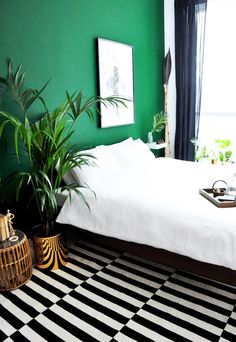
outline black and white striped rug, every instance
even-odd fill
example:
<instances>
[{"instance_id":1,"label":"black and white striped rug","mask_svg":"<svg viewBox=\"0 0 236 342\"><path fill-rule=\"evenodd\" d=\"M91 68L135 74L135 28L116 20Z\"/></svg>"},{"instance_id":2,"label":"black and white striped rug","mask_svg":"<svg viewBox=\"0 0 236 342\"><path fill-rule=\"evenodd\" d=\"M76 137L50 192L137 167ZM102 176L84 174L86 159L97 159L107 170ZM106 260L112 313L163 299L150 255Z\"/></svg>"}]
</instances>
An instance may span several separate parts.
<instances>
[{"instance_id":1,"label":"black and white striped rug","mask_svg":"<svg viewBox=\"0 0 236 342\"><path fill-rule=\"evenodd\" d=\"M236 341L236 289L213 281L166 267L130 254L82 241L73 246L70 250L70 256L68 266L61 270L47 272L34 269L32 279L25 285L15 291L0 293L0 341L69 341L129 342L138 341L142 342L153 341L163 342L168 341L221 341Z\"/></svg>"}]
</instances>

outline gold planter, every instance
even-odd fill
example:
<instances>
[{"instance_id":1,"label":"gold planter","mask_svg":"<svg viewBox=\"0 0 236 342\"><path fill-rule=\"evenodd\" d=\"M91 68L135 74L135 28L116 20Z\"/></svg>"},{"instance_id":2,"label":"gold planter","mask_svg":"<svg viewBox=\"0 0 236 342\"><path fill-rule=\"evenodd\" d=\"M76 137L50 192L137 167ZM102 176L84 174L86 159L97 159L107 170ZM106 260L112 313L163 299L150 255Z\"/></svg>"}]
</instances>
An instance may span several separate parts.
<instances>
[{"instance_id":1,"label":"gold planter","mask_svg":"<svg viewBox=\"0 0 236 342\"><path fill-rule=\"evenodd\" d=\"M42 269L50 270L54 270L58 269L62 266L65 266L68 260L68 252L67 241L65 233L60 233L54 236L42 237L37 235L33 237L33 239L35 254L36 266Z\"/></svg>"}]
</instances>

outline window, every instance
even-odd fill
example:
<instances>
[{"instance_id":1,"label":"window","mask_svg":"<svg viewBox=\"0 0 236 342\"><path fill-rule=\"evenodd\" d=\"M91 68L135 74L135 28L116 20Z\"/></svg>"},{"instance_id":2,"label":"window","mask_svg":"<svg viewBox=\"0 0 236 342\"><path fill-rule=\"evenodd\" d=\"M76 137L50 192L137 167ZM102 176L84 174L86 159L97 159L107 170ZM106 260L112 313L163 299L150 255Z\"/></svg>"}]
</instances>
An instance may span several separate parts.
<instances>
[{"instance_id":1,"label":"window","mask_svg":"<svg viewBox=\"0 0 236 342\"><path fill-rule=\"evenodd\" d=\"M236 12L236 0L208 0L206 22L205 43L203 73L202 92L201 110L199 132L199 139L207 143L211 143L216 139L231 139L231 149L234 150L234 157L236 160L236 44L235 40L236 34L236 22L235 18Z\"/></svg>"}]
</instances>

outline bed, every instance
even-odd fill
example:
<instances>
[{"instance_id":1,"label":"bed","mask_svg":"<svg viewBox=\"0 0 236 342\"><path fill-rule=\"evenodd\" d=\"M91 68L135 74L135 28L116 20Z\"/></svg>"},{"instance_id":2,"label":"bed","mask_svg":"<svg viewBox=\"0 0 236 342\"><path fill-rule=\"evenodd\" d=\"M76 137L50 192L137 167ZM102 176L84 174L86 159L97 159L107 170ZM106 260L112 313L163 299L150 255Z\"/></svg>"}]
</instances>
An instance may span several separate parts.
<instances>
[{"instance_id":1,"label":"bed","mask_svg":"<svg viewBox=\"0 0 236 342\"><path fill-rule=\"evenodd\" d=\"M228 277L236 285L236 217L236 208L218 208L199 194L199 188L206 187L211 187L215 180L222 179L229 181L234 171L234 165L226 166L182 161L169 158L156 158L148 148L140 139L134 140L130 138L122 142L107 146L99 146L89 151L92 155L96 157L94 166L87 166L73 169L66 182L76 181L87 184L93 189L96 195L89 189L83 189L84 196L89 205L89 210L75 193L70 201L68 197L63 204L57 219L58 223L71 225L101 236L123 241L130 242L135 246L141 246L141 251L148 246L154 255L159 250L162 254L159 262L164 262L167 257L166 250L171 257L175 261L183 256L182 260L191 260L200 262L197 268L204 270L203 275L211 275L210 265L218 271L219 266L221 275L223 269L229 270ZM191 272L192 267L188 267Z\"/></svg>"}]
</instances>

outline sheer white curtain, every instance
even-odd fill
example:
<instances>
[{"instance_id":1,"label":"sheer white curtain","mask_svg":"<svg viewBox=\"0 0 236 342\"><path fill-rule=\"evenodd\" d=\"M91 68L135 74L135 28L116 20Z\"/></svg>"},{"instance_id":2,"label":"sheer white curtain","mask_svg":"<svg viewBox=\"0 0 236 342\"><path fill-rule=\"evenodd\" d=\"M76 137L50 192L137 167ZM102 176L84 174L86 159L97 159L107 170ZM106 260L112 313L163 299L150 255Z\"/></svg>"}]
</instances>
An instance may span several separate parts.
<instances>
[{"instance_id":1,"label":"sheer white curtain","mask_svg":"<svg viewBox=\"0 0 236 342\"><path fill-rule=\"evenodd\" d=\"M216 139L230 139L232 144L232 149L235 150L234 155L236 159L236 0L208 0L208 7L206 23L204 59L203 73L202 94L199 134L199 139L210 144Z\"/></svg>"}]
</instances>

